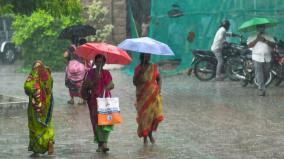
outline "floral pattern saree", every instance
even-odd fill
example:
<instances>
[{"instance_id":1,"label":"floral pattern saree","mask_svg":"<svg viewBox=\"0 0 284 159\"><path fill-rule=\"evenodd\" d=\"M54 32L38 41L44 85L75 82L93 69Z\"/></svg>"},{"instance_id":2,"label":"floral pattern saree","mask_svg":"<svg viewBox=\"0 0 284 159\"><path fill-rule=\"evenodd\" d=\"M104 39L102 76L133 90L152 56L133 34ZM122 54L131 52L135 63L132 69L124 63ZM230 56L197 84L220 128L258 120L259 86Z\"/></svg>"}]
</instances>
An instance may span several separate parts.
<instances>
[{"instance_id":1,"label":"floral pattern saree","mask_svg":"<svg viewBox=\"0 0 284 159\"><path fill-rule=\"evenodd\" d=\"M29 141L29 151L33 151L35 153L40 153L42 154L48 151L48 145L49 141L53 142L54 135L53 128L52 118L53 106L53 101L52 92L53 82L50 70L42 65L33 68L27 79L24 84L24 88L25 92L29 97L29 103L27 112L28 114Z\"/></svg>"},{"instance_id":2,"label":"floral pattern saree","mask_svg":"<svg viewBox=\"0 0 284 159\"><path fill-rule=\"evenodd\" d=\"M151 64L145 71L143 75L143 78L147 81L136 86L136 101L137 119L138 127L137 132L139 137L146 137L151 131L155 131L156 130L159 123L164 119L162 107L162 98L159 92L159 87L156 81L157 75L158 77L158 72L157 65L153 64ZM143 68L139 64L135 69L134 77L138 77L139 71Z\"/></svg>"}]
</instances>

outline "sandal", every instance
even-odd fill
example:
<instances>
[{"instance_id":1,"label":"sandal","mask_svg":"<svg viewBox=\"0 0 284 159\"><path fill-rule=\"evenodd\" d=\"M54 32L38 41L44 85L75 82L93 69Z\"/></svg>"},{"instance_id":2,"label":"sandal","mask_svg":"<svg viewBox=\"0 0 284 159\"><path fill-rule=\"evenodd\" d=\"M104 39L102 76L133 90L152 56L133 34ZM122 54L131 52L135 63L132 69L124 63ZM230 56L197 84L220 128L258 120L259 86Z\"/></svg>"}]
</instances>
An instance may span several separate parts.
<instances>
[{"instance_id":1,"label":"sandal","mask_svg":"<svg viewBox=\"0 0 284 159\"><path fill-rule=\"evenodd\" d=\"M102 146L102 151L105 153L109 151L109 148L108 148L106 143L105 142Z\"/></svg>"}]
</instances>

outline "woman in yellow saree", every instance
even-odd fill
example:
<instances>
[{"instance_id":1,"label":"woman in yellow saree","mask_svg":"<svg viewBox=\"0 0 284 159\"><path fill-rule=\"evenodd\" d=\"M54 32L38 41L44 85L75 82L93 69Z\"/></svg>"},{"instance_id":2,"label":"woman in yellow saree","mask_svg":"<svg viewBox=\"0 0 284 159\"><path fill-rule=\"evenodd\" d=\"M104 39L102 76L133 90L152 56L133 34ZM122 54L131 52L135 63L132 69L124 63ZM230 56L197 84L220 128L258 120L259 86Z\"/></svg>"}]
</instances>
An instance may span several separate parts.
<instances>
[{"instance_id":1,"label":"woman in yellow saree","mask_svg":"<svg viewBox=\"0 0 284 159\"><path fill-rule=\"evenodd\" d=\"M136 101L137 119L138 127L137 132L139 137L144 137L144 144L148 143L147 137L149 137L151 143L154 143L155 141L152 135L152 131L156 131L159 123L164 119L162 107L162 98L160 94L161 88L161 78L158 73L157 64L150 64L150 54L141 54L140 59L141 63L136 67L133 79L133 83L136 87Z\"/></svg>"},{"instance_id":2,"label":"woman in yellow saree","mask_svg":"<svg viewBox=\"0 0 284 159\"><path fill-rule=\"evenodd\" d=\"M25 93L29 96L28 115L29 140L29 146L28 150L33 152L35 155L41 153L39 154L43 154L47 152L50 156L53 152L54 135L53 128L52 117L53 107L53 103L52 90L53 82L49 68L45 67L42 61L39 60L34 63L31 71L24 84Z\"/></svg>"}]
</instances>

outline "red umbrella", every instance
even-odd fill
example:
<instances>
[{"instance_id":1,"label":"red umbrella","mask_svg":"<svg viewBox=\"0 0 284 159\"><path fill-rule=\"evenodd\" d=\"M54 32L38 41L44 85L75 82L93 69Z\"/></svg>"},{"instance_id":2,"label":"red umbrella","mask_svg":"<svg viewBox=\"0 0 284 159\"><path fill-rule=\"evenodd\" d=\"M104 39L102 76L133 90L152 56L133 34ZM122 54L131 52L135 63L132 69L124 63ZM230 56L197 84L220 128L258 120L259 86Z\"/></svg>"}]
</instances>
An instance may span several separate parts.
<instances>
[{"instance_id":1,"label":"red umbrella","mask_svg":"<svg viewBox=\"0 0 284 159\"><path fill-rule=\"evenodd\" d=\"M131 58L127 53L127 52L113 45L104 43L99 43L89 42L77 47L75 51L77 55L86 60L92 60L94 59L96 55L101 54L105 56L106 58L106 63L109 64L127 64L131 63L132 59Z\"/></svg>"}]
</instances>

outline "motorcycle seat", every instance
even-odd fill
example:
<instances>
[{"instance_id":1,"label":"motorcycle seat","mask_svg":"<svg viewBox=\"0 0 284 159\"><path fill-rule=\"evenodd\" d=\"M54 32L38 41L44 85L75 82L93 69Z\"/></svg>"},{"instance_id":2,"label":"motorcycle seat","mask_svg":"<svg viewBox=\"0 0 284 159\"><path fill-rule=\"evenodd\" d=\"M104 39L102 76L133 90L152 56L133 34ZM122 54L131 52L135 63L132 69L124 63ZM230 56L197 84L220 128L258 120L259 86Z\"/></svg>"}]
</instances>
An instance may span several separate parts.
<instances>
[{"instance_id":1,"label":"motorcycle seat","mask_svg":"<svg viewBox=\"0 0 284 159\"><path fill-rule=\"evenodd\" d=\"M206 50L201 50L197 49L192 51L194 55L207 55L214 56L214 53L212 51Z\"/></svg>"}]
</instances>

